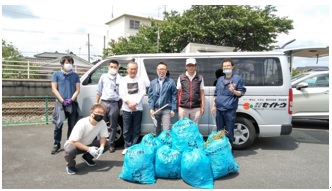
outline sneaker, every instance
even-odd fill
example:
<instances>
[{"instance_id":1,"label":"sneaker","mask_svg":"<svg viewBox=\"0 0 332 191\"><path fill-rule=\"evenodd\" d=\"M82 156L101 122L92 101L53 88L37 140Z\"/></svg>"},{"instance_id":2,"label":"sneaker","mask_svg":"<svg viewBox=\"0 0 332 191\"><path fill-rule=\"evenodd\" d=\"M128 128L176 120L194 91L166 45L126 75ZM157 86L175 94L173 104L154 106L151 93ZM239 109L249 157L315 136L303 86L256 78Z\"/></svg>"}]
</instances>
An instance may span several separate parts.
<instances>
[{"instance_id":1,"label":"sneaker","mask_svg":"<svg viewBox=\"0 0 332 191\"><path fill-rule=\"evenodd\" d=\"M116 149L114 147L110 147L109 149L110 153L116 152L115 151Z\"/></svg>"},{"instance_id":2,"label":"sneaker","mask_svg":"<svg viewBox=\"0 0 332 191\"><path fill-rule=\"evenodd\" d=\"M68 167L67 165L66 169L68 174L72 175L76 174L76 168L74 167Z\"/></svg>"},{"instance_id":3,"label":"sneaker","mask_svg":"<svg viewBox=\"0 0 332 191\"><path fill-rule=\"evenodd\" d=\"M91 159L87 159L85 153L84 155L83 153L82 158L86 163L88 166L94 166L97 164Z\"/></svg>"},{"instance_id":4,"label":"sneaker","mask_svg":"<svg viewBox=\"0 0 332 191\"><path fill-rule=\"evenodd\" d=\"M55 144L53 147L52 152L51 150L51 154L54 154L58 152L60 148L60 144Z\"/></svg>"},{"instance_id":5,"label":"sneaker","mask_svg":"<svg viewBox=\"0 0 332 191\"><path fill-rule=\"evenodd\" d=\"M127 148L126 148L122 151L122 155L125 155L127 151Z\"/></svg>"}]
</instances>

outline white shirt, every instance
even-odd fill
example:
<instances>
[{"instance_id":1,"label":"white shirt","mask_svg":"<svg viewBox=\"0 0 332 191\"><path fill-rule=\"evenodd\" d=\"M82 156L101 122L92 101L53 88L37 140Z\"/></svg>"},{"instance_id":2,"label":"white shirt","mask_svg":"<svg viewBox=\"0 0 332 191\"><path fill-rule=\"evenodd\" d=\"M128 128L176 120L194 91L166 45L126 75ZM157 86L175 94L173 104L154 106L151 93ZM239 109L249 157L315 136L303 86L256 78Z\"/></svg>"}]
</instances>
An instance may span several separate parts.
<instances>
[{"instance_id":1,"label":"white shirt","mask_svg":"<svg viewBox=\"0 0 332 191\"><path fill-rule=\"evenodd\" d=\"M122 110L129 112L131 112L131 110L125 102L128 101L137 103L136 110L138 110L142 111L143 109L142 101L146 93L146 89L144 81L138 76L134 77L136 78L131 78L127 75L128 76L123 77L120 83L119 88L119 93L120 97L123 101Z\"/></svg>"},{"instance_id":2,"label":"white shirt","mask_svg":"<svg viewBox=\"0 0 332 191\"><path fill-rule=\"evenodd\" d=\"M71 141L78 141L85 145L90 145L96 137L98 134L100 137L104 137L107 138L108 136L108 131L107 126L104 120L102 120L99 122L97 122L96 126L94 126L90 123L89 118L91 116L87 116L87 117L80 119L76 124L73 129L69 138L66 142L65 145L67 144Z\"/></svg>"}]
</instances>

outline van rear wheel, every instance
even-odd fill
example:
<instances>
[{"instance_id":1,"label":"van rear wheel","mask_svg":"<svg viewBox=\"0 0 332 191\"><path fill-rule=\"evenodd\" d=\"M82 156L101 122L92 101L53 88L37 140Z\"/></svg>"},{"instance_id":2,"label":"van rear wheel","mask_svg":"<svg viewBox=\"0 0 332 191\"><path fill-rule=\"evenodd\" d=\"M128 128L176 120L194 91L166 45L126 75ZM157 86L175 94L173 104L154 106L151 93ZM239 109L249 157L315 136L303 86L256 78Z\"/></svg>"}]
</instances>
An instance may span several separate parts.
<instances>
[{"instance_id":1,"label":"van rear wheel","mask_svg":"<svg viewBox=\"0 0 332 191\"><path fill-rule=\"evenodd\" d=\"M254 125L247 119L243 117L236 117L236 119L234 131L234 137L233 148L236 149L245 149L252 145L256 138L256 133Z\"/></svg>"}]
</instances>

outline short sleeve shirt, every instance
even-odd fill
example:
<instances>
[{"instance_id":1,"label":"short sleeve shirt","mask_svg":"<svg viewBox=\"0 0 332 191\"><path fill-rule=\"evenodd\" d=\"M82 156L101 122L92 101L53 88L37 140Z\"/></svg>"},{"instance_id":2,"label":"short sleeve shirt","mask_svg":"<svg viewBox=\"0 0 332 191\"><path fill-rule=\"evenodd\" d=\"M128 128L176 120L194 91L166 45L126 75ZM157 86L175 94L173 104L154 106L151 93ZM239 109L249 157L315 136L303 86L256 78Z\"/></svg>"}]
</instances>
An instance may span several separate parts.
<instances>
[{"instance_id":1,"label":"short sleeve shirt","mask_svg":"<svg viewBox=\"0 0 332 191\"><path fill-rule=\"evenodd\" d=\"M75 92L76 90L76 84L79 83L80 83L80 79L78 75L77 74L73 72L67 75L63 74L61 71L58 71L54 72L51 78L51 82L56 82L57 84L57 88L60 94L63 99L70 99Z\"/></svg>"}]
</instances>

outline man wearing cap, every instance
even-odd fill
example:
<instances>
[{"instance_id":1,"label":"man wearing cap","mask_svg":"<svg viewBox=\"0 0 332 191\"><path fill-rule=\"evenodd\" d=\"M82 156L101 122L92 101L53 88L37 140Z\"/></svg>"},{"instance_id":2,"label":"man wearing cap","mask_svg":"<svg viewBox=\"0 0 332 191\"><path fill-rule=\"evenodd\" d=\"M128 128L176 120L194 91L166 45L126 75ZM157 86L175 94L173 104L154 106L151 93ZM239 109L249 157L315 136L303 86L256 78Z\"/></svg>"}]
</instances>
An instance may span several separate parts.
<instances>
[{"instance_id":1,"label":"man wearing cap","mask_svg":"<svg viewBox=\"0 0 332 191\"><path fill-rule=\"evenodd\" d=\"M178 101L179 109L178 111L179 119L188 118L192 119L198 126L200 118L204 113L204 81L202 75L197 74L196 69L197 68L196 59L192 58L187 58L185 67L186 69L186 73L180 75L177 81L178 97Z\"/></svg>"}]
</instances>

